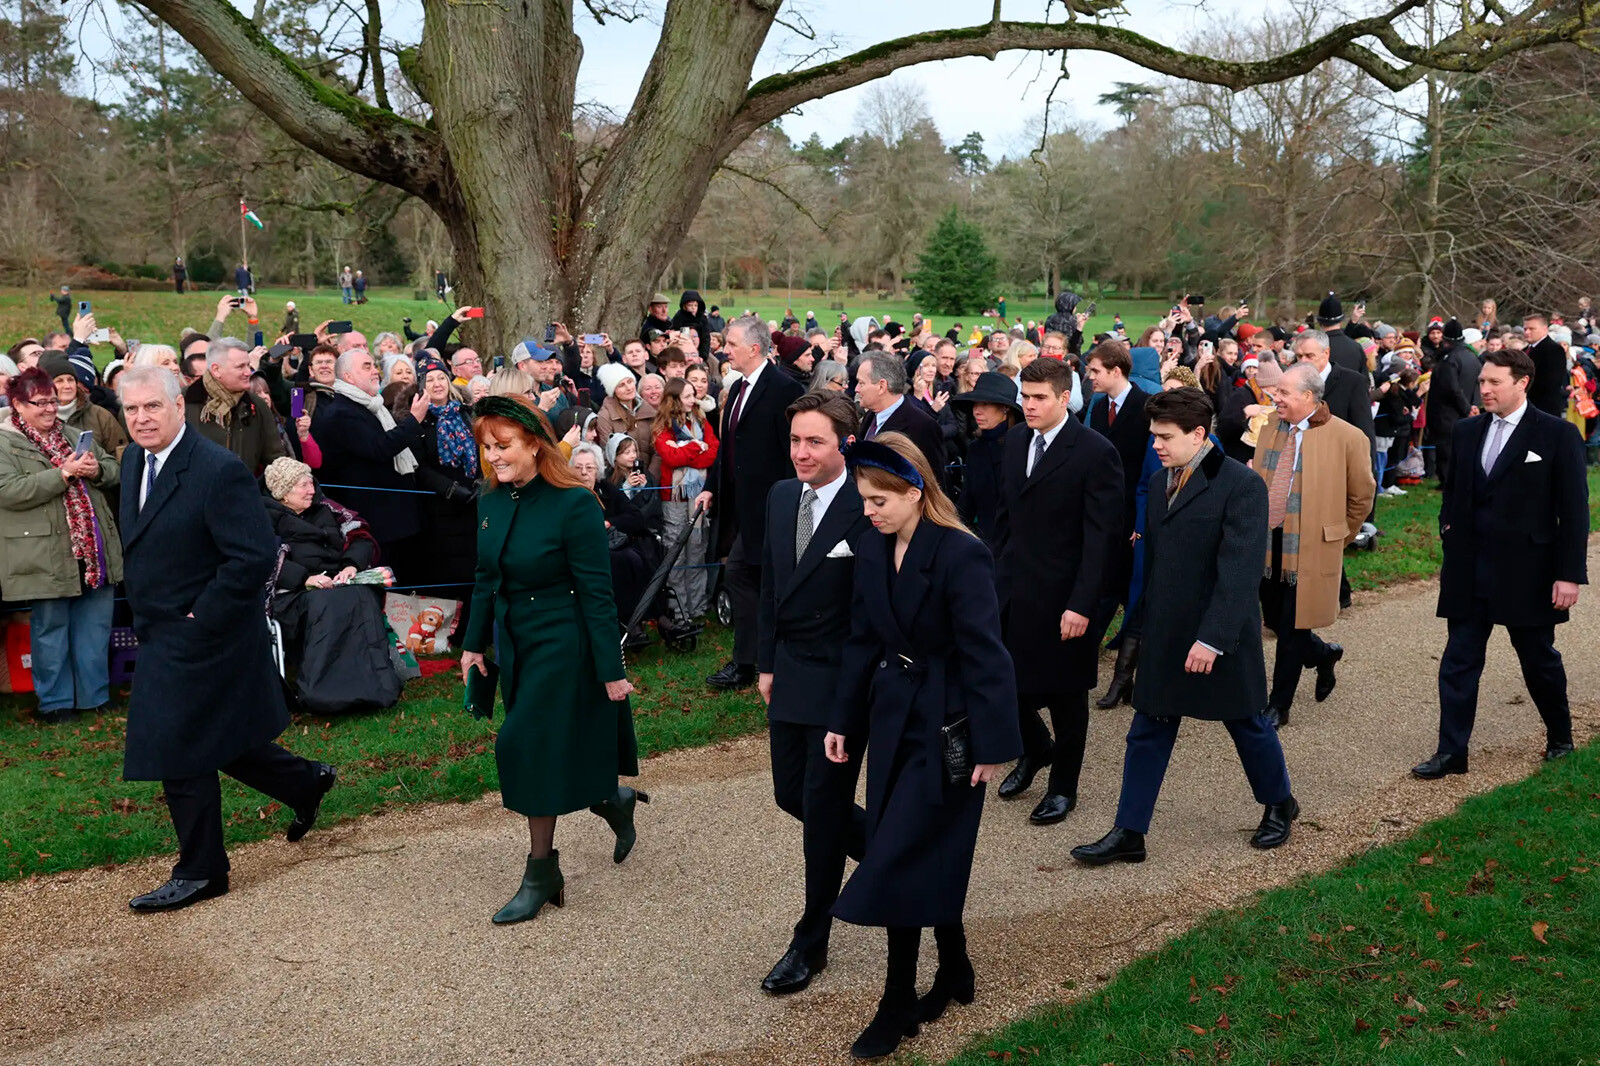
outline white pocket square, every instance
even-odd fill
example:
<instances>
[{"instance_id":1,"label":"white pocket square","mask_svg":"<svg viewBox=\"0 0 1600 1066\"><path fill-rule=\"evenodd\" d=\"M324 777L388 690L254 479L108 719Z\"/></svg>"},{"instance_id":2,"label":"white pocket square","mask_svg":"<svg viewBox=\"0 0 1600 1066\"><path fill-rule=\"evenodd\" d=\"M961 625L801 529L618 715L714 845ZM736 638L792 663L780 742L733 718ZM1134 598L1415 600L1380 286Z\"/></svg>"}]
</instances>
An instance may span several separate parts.
<instances>
[{"instance_id":1,"label":"white pocket square","mask_svg":"<svg viewBox=\"0 0 1600 1066\"><path fill-rule=\"evenodd\" d=\"M841 540L828 552L826 558L846 558L853 557L853 552L847 542Z\"/></svg>"},{"instance_id":2,"label":"white pocket square","mask_svg":"<svg viewBox=\"0 0 1600 1066\"><path fill-rule=\"evenodd\" d=\"M1542 457L1535 452L1529 451L1525 457L1524 462L1529 463L1542 461Z\"/></svg>"}]
</instances>

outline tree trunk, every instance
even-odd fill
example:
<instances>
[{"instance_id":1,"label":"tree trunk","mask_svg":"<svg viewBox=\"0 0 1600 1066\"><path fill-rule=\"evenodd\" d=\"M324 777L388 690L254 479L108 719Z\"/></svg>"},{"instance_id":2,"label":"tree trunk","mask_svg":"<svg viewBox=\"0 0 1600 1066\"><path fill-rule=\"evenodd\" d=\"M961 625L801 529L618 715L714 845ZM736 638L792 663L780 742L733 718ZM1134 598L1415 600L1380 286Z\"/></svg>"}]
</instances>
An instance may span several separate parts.
<instances>
[{"instance_id":1,"label":"tree trunk","mask_svg":"<svg viewBox=\"0 0 1600 1066\"><path fill-rule=\"evenodd\" d=\"M158 49L158 60L164 158L167 176L172 251L173 257L183 257L184 251L182 201L175 163L175 150L170 128L170 100L165 43L165 24L158 23L156 28Z\"/></svg>"},{"instance_id":2,"label":"tree trunk","mask_svg":"<svg viewBox=\"0 0 1600 1066\"><path fill-rule=\"evenodd\" d=\"M308 225L305 229L305 244L303 258L304 286L306 293L314 293L317 287L316 280L316 261L313 228Z\"/></svg>"},{"instance_id":3,"label":"tree trunk","mask_svg":"<svg viewBox=\"0 0 1600 1066\"><path fill-rule=\"evenodd\" d=\"M1279 281L1279 299L1281 306L1280 315L1292 321L1298 321L1296 271L1298 256L1298 213L1292 196L1286 196L1282 204L1280 227L1280 249L1282 266Z\"/></svg>"},{"instance_id":4,"label":"tree trunk","mask_svg":"<svg viewBox=\"0 0 1600 1066\"><path fill-rule=\"evenodd\" d=\"M1430 75L1425 78L1428 104L1427 121L1427 134L1429 142L1429 167L1424 200L1422 206L1422 251L1416 264L1421 279L1415 321L1416 329L1423 329L1431 316L1434 304L1433 274L1438 262L1438 224L1443 140L1441 94L1437 76Z\"/></svg>"}]
</instances>

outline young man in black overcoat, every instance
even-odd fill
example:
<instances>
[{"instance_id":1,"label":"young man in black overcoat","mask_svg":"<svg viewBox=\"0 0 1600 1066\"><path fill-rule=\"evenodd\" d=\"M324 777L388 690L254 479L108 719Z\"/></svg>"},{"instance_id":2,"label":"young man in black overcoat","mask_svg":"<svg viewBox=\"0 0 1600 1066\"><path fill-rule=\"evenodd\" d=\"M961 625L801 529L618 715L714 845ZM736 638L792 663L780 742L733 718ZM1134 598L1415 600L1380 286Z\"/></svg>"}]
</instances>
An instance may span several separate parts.
<instances>
[{"instance_id":1,"label":"young man in black overcoat","mask_svg":"<svg viewBox=\"0 0 1600 1066\"><path fill-rule=\"evenodd\" d=\"M1144 840L1182 719L1221 721L1230 733L1255 797L1266 809L1251 844L1262 849L1286 843L1297 812L1278 735L1262 712L1267 691L1257 586L1268 543L1266 486L1259 476L1212 444L1209 436L1213 407L1202 391L1187 386L1151 397L1147 404L1154 447L1163 467L1150 480L1144 540L1146 579L1127 625L1141 639L1143 661L1133 689L1135 712L1127 737L1122 790L1114 827L1102 840L1074 848L1073 857L1090 865L1144 861Z\"/></svg>"},{"instance_id":2,"label":"young man in black overcoat","mask_svg":"<svg viewBox=\"0 0 1600 1066\"><path fill-rule=\"evenodd\" d=\"M1040 768L1052 767L1045 795L1031 812L1030 821L1041 826L1061 821L1076 804L1088 724L1088 691L1097 684L1098 641L1090 622L1106 591L1105 582L1125 535L1123 468L1113 443L1068 415L1072 372L1066 362L1037 358L1020 375L1025 424L1012 429L1005 440L1001 500L995 523L997 582L1005 642L1015 664L1024 755L999 787L1000 798L1011 799L1027 790ZM1049 707L1052 727L1047 730L1037 710Z\"/></svg>"}]
</instances>

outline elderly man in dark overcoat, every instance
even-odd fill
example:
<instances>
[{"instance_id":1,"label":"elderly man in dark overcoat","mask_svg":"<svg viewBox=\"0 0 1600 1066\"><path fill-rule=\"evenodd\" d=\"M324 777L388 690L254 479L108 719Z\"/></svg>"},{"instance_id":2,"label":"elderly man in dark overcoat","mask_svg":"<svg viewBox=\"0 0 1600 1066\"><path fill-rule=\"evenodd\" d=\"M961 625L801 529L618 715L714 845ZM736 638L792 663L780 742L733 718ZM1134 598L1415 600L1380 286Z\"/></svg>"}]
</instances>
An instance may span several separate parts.
<instances>
[{"instance_id":1,"label":"elderly man in dark overcoat","mask_svg":"<svg viewBox=\"0 0 1600 1066\"><path fill-rule=\"evenodd\" d=\"M1266 682L1257 586L1268 539L1266 486L1250 469L1227 456L1209 437L1213 408L1201 390L1186 387L1151 396L1147 404L1154 447L1163 467L1150 479L1144 542L1146 579L1128 625L1142 640L1143 660L1133 691L1135 713L1127 736L1123 784L1114 828L1098 842L1074 848L1072 857L1091 865L1145 860L1144 840L1183 717L1224 722L1257 800L1266 810L1251 844L1262 849L1286 843L1298 812L1277 734L1263 713Z\"/></svg>"},{"instance_id":2,"label":"elderly man in dark overcoat","mask_svg":"<svg viewBox=\"0 0 1600 1066\"><path fill-rule=\"evenodd\" d=\"M227 893L229 863L224 849L219 770L275 799L294 812L287 838L298 841L310 828L337 774L333 767L295 756L272 742L290 723L270 649L263 598L278 555L276 541L254 480L237 456L187 427L175 377L158 367L137 367L123 372L117 386L133 444L123 458L121 522L126 589L141 652L128 714L124 778L161 781L180 847L170 881L129 903L136 912L172 910Z\"/></svg>"}]
</instances>

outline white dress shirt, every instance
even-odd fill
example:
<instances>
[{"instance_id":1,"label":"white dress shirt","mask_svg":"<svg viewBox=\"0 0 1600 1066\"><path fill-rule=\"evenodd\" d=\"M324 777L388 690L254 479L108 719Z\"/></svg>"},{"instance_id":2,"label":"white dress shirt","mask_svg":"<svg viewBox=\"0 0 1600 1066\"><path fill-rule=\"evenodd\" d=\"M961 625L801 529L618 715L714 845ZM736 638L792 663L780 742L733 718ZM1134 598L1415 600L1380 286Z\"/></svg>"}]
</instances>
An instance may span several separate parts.
<instances>
[{"instance_id":1,"label":"white dress shirt","mask_svg":"<svg viewBox=\"0 0 1600 1066\"><path fill-rule=\"evenodd\" d=\"M1124 404L1132 388L1131 382L1125 382L1124 386L1121 391L1114 396L1107 394L1110 407L1108 411L1108 426L1113 411L1117 414L1121 413Z\"/></svg>"},{"instance_id":2,"label":"white dress shirt","mask_svg":"<svg viewBox=\"0 0 1600 1066\"><path fill-rule=\"evenodd\" d=\"M149 467L154 464L155 476L159 477L165 462L182 438L186 430L186 425L181 425L177 434L169 445L157 453L146 453L145 459L146 467L141 473L140 496L140 506L141 510L146 503L152 483Z\"/></svg>"},{"instance_id":3,"label":"white dress shirt","mask_svg":"<svg viewBox=\"0 0 1600 1066\"><path fill-rule=\"evenodd\" d=\"M737 399L738 407L738 417L742 418L744 408L759 378L768 365L768 360L762 360L745 380L745 386Z\"/></svg>"},{"instance_id":4,"label":"white dress shirt","mask_svg":"<svg viewBox=\"0 0 1600 1066\"><path fill-rule=\"evenodd\" d=\"M1041 438L1045 441L1045 450L1047 451L1061 431L1066 423L1066 415L1054 427L1047 431L1035 430L1033 436L1030 440L1026 459L1025 476L1030 476L1033 471L1037 449L1036 441Z\"/></svg>"},{"instance_id":5,"label":"white dress shirt","mask_svg":"<svg viewBox=\"0 0 1600 1066\"><path fill-rule=\"evenodd\" d=\"M840 490L848 474L847 467L832 481L825 485L813 488L817 498L811 502L812 526L813 533L820 528L829 506ZM802 485L802 501L805 488L811 487Z\"/></svg>"},{"instance_id":6,"label":"white dress shirt","mask_svg":"<svg viewBox=\"0 0 1600 1066\"><path fill-rule=\"evenodd\" d=\"M1503 423L1505 427L1498 429L1500 436L1499 444L1500 452L1503 453L1507 442L1517 427L1527 408L1527 404L1525 400L1515 411L1505 416L1495 415L1485 439L1479 458L1481 468L1487 458L1490 445L1494 439L1498 426Z\"/></svg>"}]
</instances>

